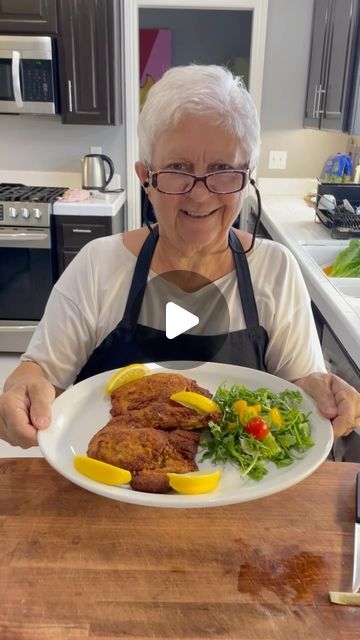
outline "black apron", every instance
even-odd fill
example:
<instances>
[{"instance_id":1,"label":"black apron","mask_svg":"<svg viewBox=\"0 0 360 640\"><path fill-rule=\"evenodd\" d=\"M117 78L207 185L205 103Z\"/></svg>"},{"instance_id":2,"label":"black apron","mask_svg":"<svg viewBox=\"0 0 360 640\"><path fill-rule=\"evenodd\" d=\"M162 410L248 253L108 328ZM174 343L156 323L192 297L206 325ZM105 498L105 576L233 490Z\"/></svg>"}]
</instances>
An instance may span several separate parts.
<instances>
[{"instance_id":1,"label":"black apron","mask_svg":"<svg viewBox=\"0 0 360 640\"><path fill-rule=\"evenodd\" d=\"M229 245L233 253L237 275L238 286L246 325L246 329L227 333L227 337L216 336L188 334L184 333L170 340L166 337L166 332L138 324L138 320L153 255L159 236L157 225L144 242L137 260L122 320L94 351L78 375L75 383L105 371L120 368L131 363L177 361L215 362L238 365L265 371L265 354L269 338L264 328L260 326L248 263L240 241L234 231L230 230ZM146 343L146 352L154 354L152 358L145 356L141 348ZM218 350L217 345L221 345Z\"/></svg>"}]
</instances>

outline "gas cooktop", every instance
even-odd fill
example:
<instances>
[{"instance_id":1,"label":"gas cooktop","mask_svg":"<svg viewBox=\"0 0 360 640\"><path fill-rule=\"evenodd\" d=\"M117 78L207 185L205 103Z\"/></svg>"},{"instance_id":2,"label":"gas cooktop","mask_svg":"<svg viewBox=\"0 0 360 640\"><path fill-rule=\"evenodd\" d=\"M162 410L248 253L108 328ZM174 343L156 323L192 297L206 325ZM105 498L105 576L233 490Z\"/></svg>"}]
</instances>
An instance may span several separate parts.
<instances>
[{"instance_id":1,"label":"gas cooktop","mask_svg":"<svg viewBox=\"0 0 360 640\"><path fill-rule=\"evenodd\" d=\"M0 183L0 224L15 227L19 226L24 227L49 227L53 204L67 189L60 187L27 186L22 184L12 183Z\"/></svg>"},{"instance_id":2,"label":"gas cooktop","mask_svg":"<svg viewBox=\"0 0 360 640\"><path fill-rule=\"evenodd\" d=\"M46 203L52 203L65 192L68 188L56 187L27 186L22 184L6 183L0 183L0 201L7 202L11 201L16 202L30 202L35 203L39 202Z\"/></svg>"}]
</instances>

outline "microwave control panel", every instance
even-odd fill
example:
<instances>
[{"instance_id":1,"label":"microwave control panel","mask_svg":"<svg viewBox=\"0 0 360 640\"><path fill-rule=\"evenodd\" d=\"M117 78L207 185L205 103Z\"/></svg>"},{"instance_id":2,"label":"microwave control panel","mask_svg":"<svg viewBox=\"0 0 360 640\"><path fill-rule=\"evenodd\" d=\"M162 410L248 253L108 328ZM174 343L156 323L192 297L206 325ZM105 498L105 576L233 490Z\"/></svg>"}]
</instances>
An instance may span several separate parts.
<instances>
[{"instance_id":1,"label":"microwave control panel","mask_svg":"<svg viewBox=\"0 0 360 640\"><path fill-rule=\"evenodd\" d=\"M53 90L52 64L50 60L34 59L23 59L22 62L21 76L22 84L22 91L26 100L32 102L52 102L54 93Z\"/></svg>"}]
</instances>

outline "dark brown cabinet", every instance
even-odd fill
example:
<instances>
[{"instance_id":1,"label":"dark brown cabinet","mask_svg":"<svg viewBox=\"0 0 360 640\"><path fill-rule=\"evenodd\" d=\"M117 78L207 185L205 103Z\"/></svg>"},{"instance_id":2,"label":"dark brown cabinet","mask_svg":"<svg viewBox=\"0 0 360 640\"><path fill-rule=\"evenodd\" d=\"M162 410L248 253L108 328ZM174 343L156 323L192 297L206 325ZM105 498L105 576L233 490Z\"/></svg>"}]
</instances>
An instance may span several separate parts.
<instances>
[{"instance_id":1,"label":"dark brown cabinet","mask_svg":"<svg viewBox=\"0 0 360 640\"><path fill-rule=\"evenodd\" d=\"M358 32L359 26L359 0L315 0L314 6L313 27L307 93L305 109L304 126L329 130L347 131L351 133L356 133L348 115L353 112L353 104L356 89L355 85L359 54ZM354 116L350 117L354 122Z\"/></svg>"},{"instance_id":2,"label":"dark brown cabinet","mask_svg":"<svg viewBox=\"0 0 360 640\"><path fill-rule=\"evenodd\" d=\"M93 124L116 125L121 123L121 53L120 4L119 0L58 0L59 32L59 53L61 108L63 122L67 124Z\"/></svg>"},{"instance_id":3,"label":"dark brown cabinet","mask_svg":"<svg viewBox=\"0 0 360 640\"><path fill-rule=\"evenodd\" d=\"M58 33L57 10L56 0L0 0L0 33L17 35L25 33L38 34L45 34L49 35Z\"/></svg>"},{"instance_id":4,"label":"dark brown cabinet","mask_svg":"<svg viewBox=\"0 0 360 640\"><path fill-rule=\"evenodd\" d=\"M0 33L9 34L56 35L55 44L59 81L59 89L62 120L63 124L84 124L117 125L122 123L121 76L121 16L122 4L120 0L0 0Z\"/></svg>"},{"instance_id":5,"label":"dark brown cabinet","mask_svg":"<svg viewBox=\"0 0 360 640\"><path fill-rule=\"evenodd\" d=\"M65 216L57 215L55 218L55 229L58 275L60 275L82 247L95 238L111 235L114 231L112 217L93 216L87 219L82 216Z\"/></svg>"}]
</instances>

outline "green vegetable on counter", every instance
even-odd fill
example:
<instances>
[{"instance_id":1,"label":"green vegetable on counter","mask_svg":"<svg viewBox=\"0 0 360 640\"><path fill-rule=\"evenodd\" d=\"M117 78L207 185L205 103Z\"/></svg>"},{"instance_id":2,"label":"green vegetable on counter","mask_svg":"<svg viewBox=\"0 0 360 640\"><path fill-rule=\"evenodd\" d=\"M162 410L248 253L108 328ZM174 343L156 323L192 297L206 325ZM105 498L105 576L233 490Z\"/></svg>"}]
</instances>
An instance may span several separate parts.
<instances>
[{"instance_id":1,"label":"green vegetable on counter","mask_svg":"<svg viewBox=\"0 0 360 640\"><path fill-rule=\"evenodd\" d=\"M247 475L255 480L261 480L268 472L265 462L270 459L277 467L289 466L313 445L309 416L303 413L301 409L302 395L300 391L286 390L278 394L264 388L252 390L245 386L234 385L228 388L221 384L212 399L220 406L223 415L220 423L209 421L209 433L201 443L203 447L203 459L210 459L215 463L232 463L240 467L242 477Z\"/></svg>"},{"instance_id":2,"label":"green vegetable on counter","mask_svg":"<svg viewBox=\"0 0 360 640\"><path fill-rule=\"evenodd\" d=\"M330 275L332 277L360 277L360 240L356 239L352 239L349 244L349 246L338 254L332 268Z\"/></svg>"}]
</instances>

